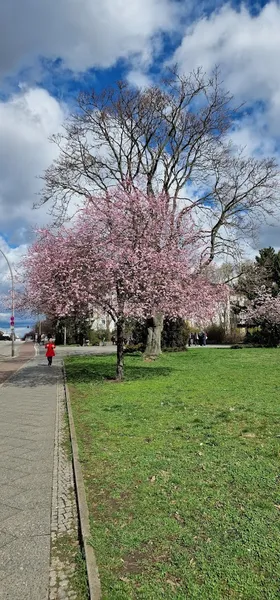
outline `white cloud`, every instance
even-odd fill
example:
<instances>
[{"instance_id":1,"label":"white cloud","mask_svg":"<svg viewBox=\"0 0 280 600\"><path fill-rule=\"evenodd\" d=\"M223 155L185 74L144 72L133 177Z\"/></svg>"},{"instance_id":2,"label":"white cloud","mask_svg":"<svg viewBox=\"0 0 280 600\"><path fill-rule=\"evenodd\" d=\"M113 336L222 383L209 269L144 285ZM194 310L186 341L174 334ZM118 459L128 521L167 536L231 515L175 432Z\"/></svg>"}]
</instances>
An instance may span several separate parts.
<instances>
[{"instance_id":1,"label":"white cloud","mask_svg":"<svg viewBox=\"0 0 280 600\"><path fill-rule=\"evenodd\" d=\"M8 260L16 280L16 274L18 265L21 260L26 253L28 248L27 244L22 244L12 249L2 237L0 238L0 257L0 283L3 288L3 286L7 289L11 287L11 278L10 271L8 266L7 261ZM6 260L2 253L3 252L7 258ZM2 296L3 290L2 288L0 293Z\"/></svg>"},{"instance_id":2,"label":"white cloud","mask_svg":"<svg viewBox=\"0 0 280 600\"><path fill-rule=\"evenodd\" d=\"M228 4L209 15L197 18L186 30L180 45L171 60L177 62L181 71L187 73L193 69L202 66L205 71L209 72L216 66L220 67L224 87L234 94L237 104L244 101L245 105L240 118L235 120L230 136L235 145L244 147L247 154L261 157L274 155L280 163L279 141L280 137L280 72L279 68L280 40L280 5L276 2L269 2L254 17L244 5L238 10ZM260 247L271 245L280 248L279 221L273 226L261 225L259 237L256 246ZM257 247L253 251L246 247L246 253L256 255Z\"/></svg>"},{"instance_id":3,"label":"white cloud","mask_svg":"<svg viewBox=\"0 0 280 600\"><path fill-rule=\"evenodd\" d=\"M14 276L15 287L16 289L17 273L18 266L20 261L27 252L27 245L23 244L15 248L10 248L9 246L1 236L0 239L0 308L3 308L3 302L6 309L7 299L11 297L10 294L12 288L11 277L10 271L6 260L2 253L3 251L8 260ZM5 319L4 313L0 313L0 321L6 320Z\"/></svg>"},{"instance_id":4,"label":"white cloud","mask_svg":"<svg viewBox=\"0 0 280 600\"><path fill-rule=\"evenodd\" d=\"M245 149L246 154L257 156L261 158L278 154L278 146L277 141L268 130L267 114L265 110L254 109L256 110L245 112L240 119L235 120L234 124L230 131L229 136L232 141L237 147L241 147Z\"/></svg>"},{"instance_id":5,"label":"white cloud","mask_svg":"<svg viewBox=\"0 0 280 600\"><path fill-rule=\"evenodd\" d=\"M42 184L38 178L54 159L57 151L56 147L48 141L48 137L59 130L65 115L64 109L45 89L25 89L5 102L0 102L0 232L6 232L13 243L18 244L26 241L30 232L32 225L41 224L49 220L47 213L48 207L35 211L31 209Z\"/></svg>"},{"instance_id":6,"label":"white cloud","mask_svg":"<svg viewBox=\"0 0 280 600\"><path fill-rule=\"evenodd\" d=\"M266 104L266 113L265 117L268 131L272 135L280 135L280 75L279 64L280 42L280 5L275 2L269 2L255 17L243 6L239 11L228 5L213 13L208 17L201 18L194 22L186 31L180 46L175 53L174 59L184 72L189 72L192 68L201 66L209 72L215 65L220 65L225 84L238 99L250 103L261 101Z\"/></svg>"},{"instance_id":7,"label":"white cloud","mask_svg":"<svg viewBox=\"0 0 280 600\"><path fill-rule=\"evenodd\" d=\"M61 58L66 66L75 71L82 71L94 66L105 68L112 66L120 57L125 59L137 56L144 62L150 61L153 47L158 43L157 35L164 31L171 31L175 25L178 5L174 0L102 0L42 0L11 0L0 4L0 73L15 72L22 65L34 65L39 55L51 59Z\"/></svg>"},{"instance_id":8,"label":"white cloud","mask_svg":"<svg viewBox=\"0 0 280 600\"><path fill-rule=\"evenodd\" d=\"M142 89L149 87L151 84L151 79L143 72L135 70L131 70L128 74L127 76L127 80L129 84L133 87L139 88Z\"/></svg>"}]
</instances>

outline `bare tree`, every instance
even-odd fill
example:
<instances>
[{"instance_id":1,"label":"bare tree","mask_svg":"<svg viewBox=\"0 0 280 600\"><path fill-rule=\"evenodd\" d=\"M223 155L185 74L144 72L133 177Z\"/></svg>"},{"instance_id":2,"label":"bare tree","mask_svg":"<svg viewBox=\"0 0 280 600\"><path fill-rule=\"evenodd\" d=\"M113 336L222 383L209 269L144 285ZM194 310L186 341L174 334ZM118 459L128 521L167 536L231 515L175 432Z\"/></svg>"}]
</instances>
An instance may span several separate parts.
<instances>
[{"instance_id":1,"label":"bare tree","mask_svg":"<svg viewBox=\"0 0 280 600\"><path fill-rule=\"evenodd\" d=\"M59 149L59 156L44 174L45 185L40 203L51 202L53 212L60 221L66 216L69 203L73 198L87 196L120 183L123 187L144 185L150 194L163 190L169 197L178 218L191 209L199 225L203 225L205 251L200 268L207 267L217 254L236 254L238 241L253 235L260 220L272 214L278 202L279 182L279 173L274 159L258 159L246 156L232 147L229 141L229 132L236 114L230 94L223 89L217 69L209 78L200 69L187 76L182 76L174 69L159 85L142 90L132 90L124 81L100 93L92 92L79 96L77 110L64 125L64 131L52 138ZM154 334L159 336L162 328L159 323L155 328Z\"/></svg>"},{"instance_id":2,"label":"bare tree","mask_svg":"<svg viewBox=\"0 0 280 600\"><path fill-rule=\"evenodd\" d=\"M141 175L145 178L148 192L153 193L157 189L165 189L176 201L187 182L205 182L205 162L211 150L211 155L229 128L232 119L231 96L223 91L216 71L211 79L207 79L199 69L188 77L181 77L175 72L158 87L152 87L145 90L131 90L127 83L121 82L114 88L107 89L100 94L94 92L80 95L77 110L65 124L63 133L52 137L60 151L58 158L45 173L45 186L42 196L42 203L51 199L56 206L65 211L68 201L74 195L83 195L106 189L117 182L124 185L138 181Z\"/></svg>"}]
</instances>

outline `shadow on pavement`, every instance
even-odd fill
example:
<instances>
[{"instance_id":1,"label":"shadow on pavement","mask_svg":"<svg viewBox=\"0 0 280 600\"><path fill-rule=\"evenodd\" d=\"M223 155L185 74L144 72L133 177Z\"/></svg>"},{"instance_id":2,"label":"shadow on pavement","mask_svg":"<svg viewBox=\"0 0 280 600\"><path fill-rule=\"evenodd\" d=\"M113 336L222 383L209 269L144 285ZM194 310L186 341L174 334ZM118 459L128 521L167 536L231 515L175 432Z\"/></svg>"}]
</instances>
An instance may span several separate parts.
<instances>
[{"instance_id":1,"label":"shadow on pavement","mask_svg":"<svg viewBox=\"0 0 280 600\"><path fill-rule=\"evenodd\" d=\"M57 381L62 375L61 366L57 365L52 365L52 367L48 367L48 365L43 363L27 366L17 372L6 384L8 386L26 388L30 387L31 388L48 385L56 385Z\"/></svg>"}]
</instances>

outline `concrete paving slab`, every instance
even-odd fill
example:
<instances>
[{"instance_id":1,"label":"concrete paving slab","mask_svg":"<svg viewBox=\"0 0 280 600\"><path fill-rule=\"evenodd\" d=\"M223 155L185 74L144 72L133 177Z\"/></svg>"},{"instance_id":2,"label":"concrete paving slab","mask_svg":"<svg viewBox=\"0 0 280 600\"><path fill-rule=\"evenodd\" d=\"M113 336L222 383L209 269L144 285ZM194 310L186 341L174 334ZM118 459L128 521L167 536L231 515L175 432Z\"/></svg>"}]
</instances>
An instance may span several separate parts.
<instances>
[{"instance_id":1,"label":"concrete paving slab","mask_svg":"<svg viewBox=\"0 0 280 600\"><path fill-rule=\"evenodd\" d=\"M39 506L49 506L51 501L52 496L52 492L49 487L45 488L44 494L42 496L42 489L34 488L35 489L24 490L17 493L13 493L6 498L5 501L6 504L13 508L26 509L34 509Z\"/></svg>"},{"instance_id":2,"label":"concrete paving slab","mask_svg":"<svg viewBox=\"0 0 280 600\"><path fill-rule=\"evenodd\" d=\"M8 500L12 498L16 498L20 494L31 492L36 496L36 494L38 487L35 483L31 482L28 484L22 483L21 479L9 485L1 486L0 489L0 501L4 504L12 504ZM44 484L43 487L41 483L41 488L44 487L44 494L47 494L49 490L48 485ZM41 493L40 491L37 493ZM1 529L1 522L0 527Z\"/></svg>"},{"instance_id":3,"label":"concrete paving slab","mask_svg":"<svg viewBox=\"0 0 280 600\"><path fill-rule=\"evenodd\" d=\"M9 507L10 512L10 516L1 522L2 531L6 534L8 533L18 538L22 537L29 538L38 535L50 535L51 528L50 525L50 511L51 507L43 505L35 508L21 509L21 510ZM1 536L0 541L1 543Z\"/></svg>"},{"instance_id":4,"label":"concrete paving slab","mask_svg":"<svg viewBox=\"0 0 280 600\"><path fill-rule=\"evenodd\" d=\"M14 507L12 507L8 505L1 502L0 503L0 521L2 525L3 525L6 519L9 519L13 517L14 516L16 517L21 510L21 509Z\"/></svg>"},{"instance_id":5,"label":"concrete paving slab","mask_svg":"<svg viewBox=\"0 0 280 600\"><path fill-rule=\"evenodd\" d=\"M50 551L50 540L49 536L38 536L28 539L14 540L9 544L0 550L0 559L1 569L6 571L6 576L2 579L0 593L0 600L46 600L48 595L49 572L46 568L46 563L48 563Z\"/></svg>"},{"instance_id":6,"label":"concrete paving slab","mask_svg":"<svg viewBox=\"0 0 280 600\"><path fill-rule=\"evenodd\" d=\"M0 537L1 539L0 544L0 548L2 548L9 543L10 543L17 539L16 536L11 535L11 534L0 530ZM0 569L0 573L1 575L1 571Z\"/></svg>"},{"instance_id":7,"label":"concrete paving slab","mask_svg":"<svg viewBox=\"0 0 280 600\"><path fill-rule=\"evenodd\" d=\"M25 446L27 446L27 440L24 438L15 437L11 435L5 435L5 436L1 434L0 447L0 453L1 453L7 449L5 448L21 448ZM3 410L2 403L1 405L1 410Z\"/></svg>"},{"instance_id":8,"label":"concrete paving slab","mask_svg":"<svg viewBox=\"0 0 280 600\"><path fill-rule=\"evenodd\" d=\"M47 455L44 453L42 457L40 462L32 463L25 458L19 457L15 458L10 456L0 456L0 468L7 469L11 469L16 472L16 471L20 471L27 474L31 473L52 471L52 457Z\"/></svg>"},{"instance_id":9,"label":"concrete paving slab","mask_svg":"<svg viewBox=\"0 0 280 600\"><path fill-rule=\"evenodd\" d=\"M17 496L17 494L22 492L27 491L28 488L26 486L22 487L18 487L13 483L11 484L6 484L1 486L0 489L0 503L2 502L4 505L8 498L9 498ZM0 526L1 528L1 523Z\"/></svg>"},{"instance_id":10,"label":"concrete paving slab","mask_svg":"<svg viewBox=\"0 0 280 600\"><path fill-rule=\"evenodd\" d=\"M23 476L22 472L16 471L10 471L9 469L5 468L0 468L0 487L1 487L6 484L10 484L15 481L19 479Z\"/></svg>"},{"instance_id":11,"label":"concrete paving slab","mask_svg":"<svg viewBox=\"0 0 280 600\"><path fill-rule=\"evenodd\" d=\"M43 460L47 454L47 450L49 450L49 445L45 450L41 448L39 444L38 444L37 448L30 449L30 448L25 449L19 448L1 452L1 459L5 460L5 457L9 456L9 458L20 459L25 460L28 462L34 462L34 464L37 460Z\"/></svg>"},{"instance_id":12,"label":"concrete paving slab","mask_svg":"<svg viewBox=\"0 0 280 600\"><path fill-rule=\"evenodd\" d=\"M22 474L23 475L11 484L19 488L24 489L32 489L37 487L42 489L49 486L50 476L50 472L46 472L48 473Z\"/></svg>"}]
</instances>

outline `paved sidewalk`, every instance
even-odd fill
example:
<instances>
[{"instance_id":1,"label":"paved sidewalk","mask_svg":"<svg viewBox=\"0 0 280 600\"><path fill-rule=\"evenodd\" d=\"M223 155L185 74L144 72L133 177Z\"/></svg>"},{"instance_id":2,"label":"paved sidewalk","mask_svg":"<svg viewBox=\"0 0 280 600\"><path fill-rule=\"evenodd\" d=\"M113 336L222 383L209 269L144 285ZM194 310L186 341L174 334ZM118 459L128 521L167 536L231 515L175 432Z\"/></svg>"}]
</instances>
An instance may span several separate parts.
<instances>
[{"instance_id":1,"label":"paved sidewalk","mask_svg":"<svg viewBox=\"0 0 280 600\"><path fill-rule=\"evenodd\" d=\"M48 595L50 552L51 518L55 428L57 404L57 385L61 375L60 361L56 358L51 369L46 364L46 359L42 355L29 362L15 374L0 389L0 523L0 600L47 600ZM18 369L30 355L30 344L25 344L23 354L12 362Z\"/></svg>"}]
</instances>

